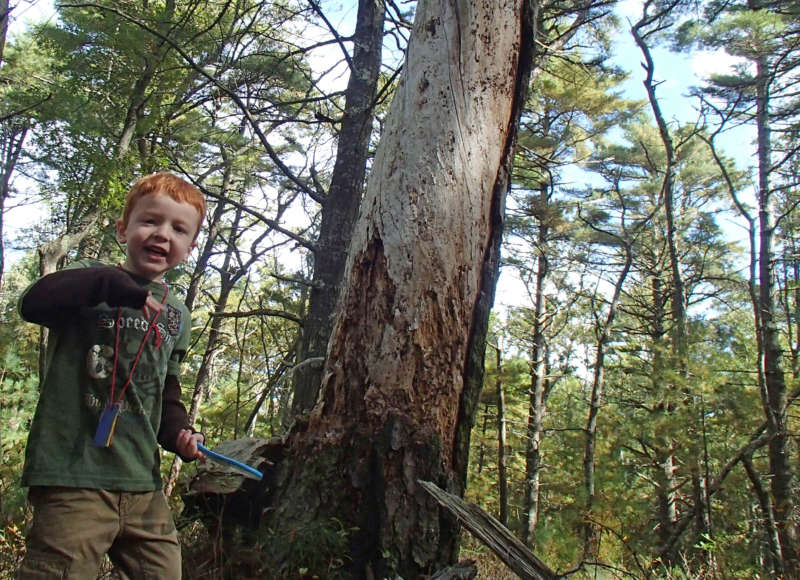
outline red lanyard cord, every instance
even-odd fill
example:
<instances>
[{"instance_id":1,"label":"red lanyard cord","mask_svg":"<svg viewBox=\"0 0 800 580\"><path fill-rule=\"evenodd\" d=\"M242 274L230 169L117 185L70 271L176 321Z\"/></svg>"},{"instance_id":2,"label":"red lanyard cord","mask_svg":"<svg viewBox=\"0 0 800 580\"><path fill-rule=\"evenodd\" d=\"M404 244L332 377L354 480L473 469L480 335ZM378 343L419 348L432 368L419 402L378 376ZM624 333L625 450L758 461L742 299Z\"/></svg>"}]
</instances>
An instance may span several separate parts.
<instances>
[{"instance_id":1,"label":"red lanyard cord","mask_svg":"<svg viewBox=\"0 0 800 580\"><path fill-rule=\"evenodd\" d=\"M161 342L160 332L155 323L160 313L156 312L150 322L131 367L127 380L121 389L117 401L114 400L116 378L116 374L118 363L120 330L122 314L122 309L120 306L117 313L115 335L114 356L111 382L110 403L117 406L122 400L126 391L132 380L135 369L138 363L147 340L154 329L156 333L156 347L157 349ZM161 302L162 305L166 302L169 291L168 286L162 282L165 292Z\"/></svg>"}]
</instances>

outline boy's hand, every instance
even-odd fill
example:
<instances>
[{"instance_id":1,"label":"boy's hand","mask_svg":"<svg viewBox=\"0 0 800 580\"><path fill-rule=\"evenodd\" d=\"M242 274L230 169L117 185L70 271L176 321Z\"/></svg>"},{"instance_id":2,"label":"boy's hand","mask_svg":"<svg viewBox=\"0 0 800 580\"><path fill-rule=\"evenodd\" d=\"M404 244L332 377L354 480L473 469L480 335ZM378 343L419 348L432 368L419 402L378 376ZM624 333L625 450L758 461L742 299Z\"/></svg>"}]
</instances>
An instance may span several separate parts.
<instances>
[{"instance_id":1,"label":"boy's hand","mask_svg":"<svg viewBox=\"0 0 800 580\"><path fill-rule=\"evenodd\" d=\"M147 319L150 319L151 315L158 313L160 314L166 310L166 306L159 301L154 298L151 293L148 293L145 303L142 308L144 315Z\"/></svg>"},{"instance_id":2,"label":"boy's hand","mask_svg":"<svg viewBox=\"0 0 800 580\"><path fill-rule=\"evenodd\" d=\"M204 436L200 433L193 433L187 429L182 429L178 434L176 444L176 449L179 455L187 459L200 459L201 461L205 461L205 455L197 450L197 442L204 443Z\"/></svg>"}]
</instances>

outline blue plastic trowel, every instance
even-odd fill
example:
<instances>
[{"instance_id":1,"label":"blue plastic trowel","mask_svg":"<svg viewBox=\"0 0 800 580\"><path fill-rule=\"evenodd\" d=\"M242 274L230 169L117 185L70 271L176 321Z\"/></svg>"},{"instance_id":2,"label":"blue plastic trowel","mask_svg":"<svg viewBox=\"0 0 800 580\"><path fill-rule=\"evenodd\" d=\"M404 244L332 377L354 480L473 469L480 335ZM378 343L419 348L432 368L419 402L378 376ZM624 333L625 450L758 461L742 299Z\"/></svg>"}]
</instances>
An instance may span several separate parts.
<instances>
[{"instance_id":1,"label":"blue plastic trowel","mask_svg":"<svg viewBox=\"0 0 800 580\"><path fill-rule=\"evenodd\" d=\"M213 451L198 442L197 446L198 450L214 461L228 465L258 480L262 479L263 475L260 471L252 467L232 458Z\"/></svg>"}]
</instances>

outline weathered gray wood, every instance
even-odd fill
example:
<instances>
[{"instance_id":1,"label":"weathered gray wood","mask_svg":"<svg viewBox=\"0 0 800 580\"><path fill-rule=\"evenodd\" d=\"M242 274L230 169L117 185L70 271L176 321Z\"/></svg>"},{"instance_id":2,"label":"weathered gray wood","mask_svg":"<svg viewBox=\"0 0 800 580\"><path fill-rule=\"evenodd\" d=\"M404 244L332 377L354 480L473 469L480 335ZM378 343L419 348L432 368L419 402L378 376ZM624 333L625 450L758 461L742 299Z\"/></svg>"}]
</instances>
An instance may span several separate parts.
<instances>
[{"instance_id":1,"label":"weathered gray wood","mask_svg":"<svg viewBox=\"0 0 800 580\"><path fill-rule=\"evenodd\" d=\"M222 495L234 493L239 490L247 477L240 471L230 466L209 460L204 463L198 463L196 476L190 481L188 494L192 495L203 494L215 494ZM264 456L266 449L274 442L270 439L248 438L224 441L213 447L208 447L212 450L252 466L257 469L262 469L270 463Z\"/></svg>"},{"instance_id":2,"label":"weathered gray wood","mask_svg":"<svg viewBox=\"0 0 800 580\"><path fill-rule=\"evenodd\" d=\"M504 526L497 520L485 512L479 507L441 489L433 483L421 480L417 482L441 505L459 519L466 528L486 545L514 572L525 580L554 580L560 577L540 560L518 539Z\"/></svg>"}]
</instances>

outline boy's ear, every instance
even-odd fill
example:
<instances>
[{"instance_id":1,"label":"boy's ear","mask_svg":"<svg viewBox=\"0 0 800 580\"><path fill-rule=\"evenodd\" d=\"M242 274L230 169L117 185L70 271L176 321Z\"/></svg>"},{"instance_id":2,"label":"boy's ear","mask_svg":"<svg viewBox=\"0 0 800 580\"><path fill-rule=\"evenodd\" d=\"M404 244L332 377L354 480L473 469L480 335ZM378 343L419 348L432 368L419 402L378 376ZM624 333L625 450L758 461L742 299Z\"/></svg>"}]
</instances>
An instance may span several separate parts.
<instances>
[{"instance_id":1,"label":"boy's ear","mask_svg":"<svg viewBox=\"0 0 800 580\"><path fill-rule=\"evenodd\" d=\"M116 222L116 226L117 240L121 243L126 243L126 234L125 236L126 224L119 218Z\"/></svg>"},{"instance_id":2,"label":"boy's ear","mask_svg":"<svg viewBox=\"0 0 800 580\"><path fill-rule=\"evenodd\" d=\"M189 256L194 249L197 248L197 242L195 239L190 245L187 250L185 255L184 260L188 259Z\"/></svg>"}]
</instances>

